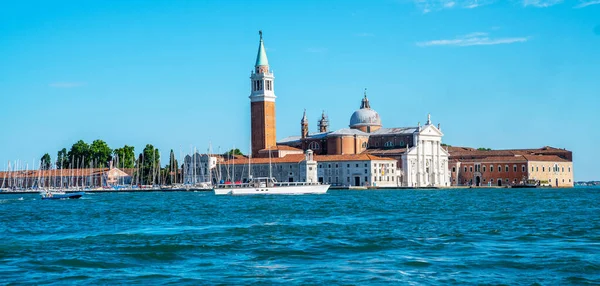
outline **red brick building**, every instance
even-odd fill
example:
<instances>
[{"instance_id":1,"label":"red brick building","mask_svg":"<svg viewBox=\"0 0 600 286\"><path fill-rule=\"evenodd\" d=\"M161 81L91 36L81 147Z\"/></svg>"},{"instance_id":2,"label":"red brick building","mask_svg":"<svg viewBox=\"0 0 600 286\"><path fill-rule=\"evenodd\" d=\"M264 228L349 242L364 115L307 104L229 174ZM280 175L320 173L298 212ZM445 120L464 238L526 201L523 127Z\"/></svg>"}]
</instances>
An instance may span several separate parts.
<instances>
[{"instance_id":1,"label":"red brick building","mask_svg":"<svg viewBox=\"0 0 600 286\"><path fill-rule=\"evenodd\" d=\"M572 151L550 147L545 147L538 149L492 150L480 150L464 147L449 147L450 158L451 178L452 185L467 186L513 186L535 184L556 187L573 187L573 180Z\"/></svg>"}]
</instances>

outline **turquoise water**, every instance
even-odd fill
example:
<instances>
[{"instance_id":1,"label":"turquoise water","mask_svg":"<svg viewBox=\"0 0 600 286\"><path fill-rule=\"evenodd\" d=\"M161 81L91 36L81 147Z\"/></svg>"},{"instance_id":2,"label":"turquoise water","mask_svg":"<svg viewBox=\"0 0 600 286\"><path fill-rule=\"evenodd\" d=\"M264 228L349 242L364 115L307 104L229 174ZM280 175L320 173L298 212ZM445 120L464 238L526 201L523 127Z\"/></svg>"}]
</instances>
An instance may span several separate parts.
<instances>
[{"instance_id":1,"label":"turquoise water","mask_svg":"<svg viewBox=\"0 0 600 286\"><path fill-rule=\"evenodd\" d=\"M32 195L0 195L0 283L109 284L355 284L526 284L560 285L569 284L600 284L600 189L582 188L577 189L410 190L394 191L330 191L328 195L219 197L203 192L127 193L88 194L79 200L43 201Z\"/></svg>"}]
</instances>

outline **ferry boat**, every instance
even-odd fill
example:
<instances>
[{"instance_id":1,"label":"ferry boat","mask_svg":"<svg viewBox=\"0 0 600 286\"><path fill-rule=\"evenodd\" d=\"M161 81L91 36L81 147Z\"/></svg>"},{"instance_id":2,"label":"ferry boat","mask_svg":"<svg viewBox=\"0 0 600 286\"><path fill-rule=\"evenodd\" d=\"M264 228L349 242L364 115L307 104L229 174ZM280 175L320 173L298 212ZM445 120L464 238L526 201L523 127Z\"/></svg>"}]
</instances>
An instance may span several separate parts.
<instances>
[{"instance_id":1,"label":"ferry boat","mask_svg":"<svg viewBox=\"0 0 600 286\"><path fill-rule=\"evenodd\" d=\"M252 179L248 183L234 184L218 184L214 189L215 195L260 195L279 194L283 195L306 194L325 194L330 186L325 184L305 182L277 182L273 177L265 177Z\"/></svg>"}]
</instances>

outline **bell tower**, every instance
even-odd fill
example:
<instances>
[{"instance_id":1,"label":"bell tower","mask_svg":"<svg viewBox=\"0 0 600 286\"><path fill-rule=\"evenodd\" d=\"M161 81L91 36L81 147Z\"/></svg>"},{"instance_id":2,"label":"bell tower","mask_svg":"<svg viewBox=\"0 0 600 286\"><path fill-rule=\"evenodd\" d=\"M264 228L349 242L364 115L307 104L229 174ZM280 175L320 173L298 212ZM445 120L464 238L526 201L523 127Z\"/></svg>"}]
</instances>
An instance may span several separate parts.
<instances>
[{"instance_id":1,"label":"bell tower","mask_svg":"<svg viewBox=\"0 0 600 286\"><path fill-rule=\"evenodd\" d=\"M328 132L329 130L329 122L328 117L325 113L325 111L324 110L321 117L318 121L319 132Z\"/></svg>"},{"instance_id":2,"label":"bell tower","mask_svg":"<svg viewBox=\"0 0 600 286\"><path fill-rule=\"evenodd\" d=\"M308 137L309 130L308 129L308 120L306 116L306 110L305 108L303 116L301 120L301 138L305 139L304 138Z\"/></svg>"},{"instance_id":3,"label":"bell tower","mask_svg":"<svg viewBox=\"0 0 600 286\"><path fill-rule=\"evenodd\" d=\"M260 40L255 67L250 76L251 82L251 95L249 96L251 104L251 134L252 156L258 158L258 151L276 146L276 128L275 107L274 80L274 76L269 67L266 53L263 42L262 31L259 30Z\"/></svg>"}]
</instances>

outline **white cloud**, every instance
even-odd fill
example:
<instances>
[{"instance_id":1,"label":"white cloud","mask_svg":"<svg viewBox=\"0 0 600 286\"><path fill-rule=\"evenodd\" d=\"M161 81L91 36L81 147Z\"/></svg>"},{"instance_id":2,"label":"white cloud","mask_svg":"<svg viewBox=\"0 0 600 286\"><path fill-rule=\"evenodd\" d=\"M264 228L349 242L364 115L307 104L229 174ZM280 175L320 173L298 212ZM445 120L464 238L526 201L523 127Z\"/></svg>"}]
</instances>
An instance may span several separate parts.
<instances>
[{"instance_id":1,"label":"white cloud","mask_svg":"<svg viewBox=\"0 0 600 286\"><path fill-rule=\"evenodd\" d=\"M525 7L530 6L538 7L540 8L549 7L554 5L559 4L563 2L563 0L524 0L523 4Z\"/></svg>"},{"instance_id":2,"label":"white cloud","mask_svg":"<svg viewBox=\"0 0 600 286\"><path fill-rule=\"evenodd\" d=\"M451 8L457 3L450 1L452 2L448 2L444 4L444 7L447 8Z\"/></svg>"},{"instance_id":3,"label":"white cloud","mask_svg":"<svg viewBox=\"0 0 600 286\"><path fill-rule=\"evenodd\" d=\"M480 32L476 32L465 35L457 37L453 39L447 39L433 40L424 42L420 42L416 43L419 47L436 46L465 46L488 45L509 44L514 43L525 42L529 39L526 37L494 38L490 38L488 33Z\"/></svg>"},{"instance_id":4,"label":"white cloud","mask_svg":"<svg viewBox=\"0 0 600 286\"><path fill-rule=\"evenodd\" d=\"M84 86L87 84L84 82L53 82L55 83L50 83L49 86L55 88L72 88Z\"/></svg>"},{"instance_id":5,"label":"white cloud","mask_svg":"<svg viewBox=\"0 0 600 286\"><path fill-rule=\"evenodd\" d=\"M583 1L579 4L575 6L573 7L575 8L583 8L591 5L595 5L600 4L600 0L595 0L593 1Z\"/></svg>"},{"instance_id":6,"label":"white cloud","mask_svg":"<svg viewBox=\"0 0 600 286\"><path fill-rule=\"evenodd\" d=\"M495 0L413 0L416 6L424 13L428 13L434 11L438 11L446 9L458 8L465 9L471 9L491 4L497 1Z\"/></svg>"}]
</instances>

